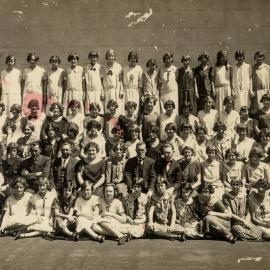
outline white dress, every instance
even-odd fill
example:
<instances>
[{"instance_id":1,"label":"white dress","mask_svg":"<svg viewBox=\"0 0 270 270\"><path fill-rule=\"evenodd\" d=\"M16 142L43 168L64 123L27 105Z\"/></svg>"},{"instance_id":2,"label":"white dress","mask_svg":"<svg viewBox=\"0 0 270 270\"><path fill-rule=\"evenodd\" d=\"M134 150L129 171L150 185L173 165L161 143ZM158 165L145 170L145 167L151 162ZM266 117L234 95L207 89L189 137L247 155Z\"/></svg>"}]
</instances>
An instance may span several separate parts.
<instances>
[{"instance_id":1,"label":"white dress","mask_svg":"<svg viewBox=\"0 0 270 270\"><path fill-rule=\"evenodd\" d=\"M7 71L6 69L1 71L1 81L0 81L2 89L2 96L1 100L4 104L6 108L5 109L7 115L10 111L10 109L13 104L17 104L21 105L22 100L21 97L21 80L22 76L21 71L15 68L14 67L11 71Z\"/></svg>"},{"instance_id":2,"label":"white dress","mask_svg":"<svg viewBox=\"0 0 270 270\"><path fill-rule=\"evenodd\" d=\"M241 107L245 106L250 107L250 91L252 91L252 77L251 79L252 73L252 69L250 65L244 62L241 66L235 64L232 68L232 80L233 88L235 92L236 96L235 101L235 109L238 113L239 112Z\"/></svg>"},{"instance_id":3,"label":"white dress","mask_svg":"<svg viewBox=\"0 0 270 270\"><path fill-rule=\"evenodd\" d=\"M76 66L73 70L69 67L67 70L65 79L67 84L67 87L64 94L63 101L63 106L65 107L66 115L68 115L69 114L68 107L69 102L74 99L80 102L81 107L80 112L83 112L83 88L82 88L84 77L84 72L83 67L79 66Z\"/></svg>"},{"instance_id":4,"label":"white dress","mask_svg":"<svg viewBox=\"0 0 270 270\"><path fill-rule=\"evenodd\" d=\"M215 123L218 119L218 111L213 109L211 109L209 113L208 113L203 110L202 110L198 112L198 116L201 126L205 127L207 130L207 138L210 139L213 137L214 133L213 128Z\"/></svg>"},{"instance_id":5,"label":"white dress","mask_svg":"<svg viewBox=\"0 0 270 270\"><path fill-rule=\"evenodd\" d=\"M120 64L116 62L114 62L112 66L112 67L107 66L106 64L101 67L101 73L103 85L104 95L104 110L105 112L109 112L107 108L107 104L109 100L115 100L118 104L119 108L118 109L118 114L122 114L122 112L124 109L124 99L119 99L119 95L122 91L122 87L120 79L121 72L122 68Z\"/></svg>"},{"instance_id":6,"label":"white dress","mask_svg":"<svg viewBox=\"0 0 270 270\"><path fill-rule=\"evenodd\" d=\"M225 97L227 96L231 96L230 77L230 71L231 67L228 65L226 70L226 66L215 66L213 69L214 86L215 88L216 93L215 106L216 110L221 111L223 110L223 102Z\"/></svg>"},{"instance_id":7,"label":"white dress","mask_svg":"<svg viewBox=\"0 0 270 270\"><path fill-rule=\"evenodd\" d=\"M78 136L82 135L84 132L84 115L82 113L78 113L74 116L71 114L66 117L66 118L69 123L71 122L77 124L79 127L79 132Z\"/></svg>"},{"instance_id":8,"label":"white dress","mask_svg":"<svg viewBox=\"0 0 270 270\"><path fill-rule=\"evenodd\" d=\"M47 71L46 75L47 83L47 102L46 107L49 108L52 103L57 102L62 103L63 87L64 69L60 68L55 69L57 70L51 70Z\"/></svg>"},{"instance_id":9,"label":"white dress","mask_svg":"<svg viewBox=\"0 0 270 270\"><path fill-rule=\"evenodd\" d=\"M141 93L140 93L142 86L142 75L143 71L141 67L137 65L134 67L125 66L122 71L123 88L125 104L130 101L136 102L137 106L137 107L135 111L137 114L139 107L140 101L140 97Z\"/></svg>"},{"instance_id":10,"label":"white dress","mask_svg":"<svg viewBox=\"0 0 270 270\"><path fill-rule=\"evenodd\" d=\"M178 93L177 74L177 68L173 65L172 64L169 68L163 67L160 69L158 77L160 84L161 82L160 97L161 101L162 111L164 111L164 105L167 100L173 100L175 104L175 112L179 112L179 107L178 103L179 103Z\"/></svg>"},{"instance_id":11,"label":"white dress","mask_svg":"<svg viewBox=\"0 0 270 270\"><path fill-rule=\"evenodd\" d=\"M25 85L23 91L23 113L25 114L29 114L28 104L30 100L35 99L39 100L39 105L41 109L43 102L43 89L42 82L45 78L45 70L41 67L37 65L34 69L28 68L24 69L23 73L22 78L25 82Z\"/></svg>"},{"instance_id":12,"label":"white dress","mask_svg":"<svg viewBox=\"0 0 270 270\"><path fill-rule=\"evenodd\" d=\"M174 123L178 130L179 117L174 111L169 117L167 114L163 113L160 114L157 120L157 122L159 126L160 131L159 137L161 141L162 141L166 140L167 136L165 129L166 125L170 123Z\"/></svg>"},{"instance_id":13,"label":"white dress","mask_svg":"<svg viewBox=\"0 0 270 270\"><path fill-rule=\"evenodd\" d=\"M219 113L219 118L222 123L224 123L227 129L226 132L226 134L232 138L234 138L235 134L236 127L240 122L240 117L239 113L234 110L232 110L229 114L224 110Z\"/></svg>"},{"instance_id":14,"label":"white dress","mask_svg":"<svg viewBox=\"0 0 270 270\"><path fill-rule=\"evenodd\" d=\"M103 100L102 102L101 97L103 90L103 88L101 78L101 67L97 62L94 66L88 65L84 67L85 76L86 84L86 100L85 109L88 114L89 110L89 105L94 102L99 104L101 109L101 113L103 113Z\"/></svg>"},{"instance_id":15,"label":"white dress","mask_svg":"<svg viewBox=\"0 0 270 270\"><path fill-rule=\"evenodd\" d=\"M253 146L256 142L254 139L247 137L246 136L245 140L244 140L240 142L238 137L235 143L235 148L238 153L240 158L246 158L247 161L249 159L249 155L251 150Z\"/></svg>"}]
</instances>

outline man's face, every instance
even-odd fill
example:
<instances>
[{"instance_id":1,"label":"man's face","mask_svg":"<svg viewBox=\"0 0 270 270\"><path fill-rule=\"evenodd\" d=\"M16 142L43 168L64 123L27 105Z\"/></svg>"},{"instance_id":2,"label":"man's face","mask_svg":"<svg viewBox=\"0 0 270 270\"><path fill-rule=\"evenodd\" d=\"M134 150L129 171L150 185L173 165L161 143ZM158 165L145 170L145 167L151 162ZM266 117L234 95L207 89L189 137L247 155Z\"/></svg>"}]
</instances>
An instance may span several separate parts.
<instances>
[{"instance_id":1,"label":"man's face","mask_svg":"<svg viewBox=\"0 0 270 270\"><path fill-rule=\"evenodd\" d=\"M146 148L145 145L141 145L136 147L136 152L139 159L144 159L145 157L146 152Z\"/></svg>"},{"instance_id":2,"label":"man's face","mask_svg":"<svg viewBox=\"0 0 270 270\"><path fill-rule=\"evenodd\" d=\"M32 145L30 149L32 157L35 158L37 158L40 154L40 147L37 145Z\"/></svg>"},{"instance_id":3,"label":"man's face","mask_svg":"<svg viewBox=\"0 0 270 270\"><path fill-rule=\"evenodd\" d=\"M170 161L172 159L173 155L173 151L172 147L166 147L164 148L163 149L163 154L166 161Z\"/></svg>"}]
</instances>

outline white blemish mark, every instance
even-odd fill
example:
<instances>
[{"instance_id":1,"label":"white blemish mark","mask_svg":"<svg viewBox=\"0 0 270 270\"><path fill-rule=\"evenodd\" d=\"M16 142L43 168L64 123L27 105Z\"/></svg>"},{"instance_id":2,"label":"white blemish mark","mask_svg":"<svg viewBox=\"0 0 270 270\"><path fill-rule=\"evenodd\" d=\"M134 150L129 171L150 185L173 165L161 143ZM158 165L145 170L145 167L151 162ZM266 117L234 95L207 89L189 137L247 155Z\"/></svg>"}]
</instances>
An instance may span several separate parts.
<instances>
[{"instance_id":1,"label":"white blemish mark","mask_svg":"<svg viewBox=\"0 0 270 270\"><path fill-rule=\"evenodd\" d=\"M165 26L165 24L162 24L163 29Z\"/></svg>"},{"instance_id":2,"label":"white blemish mark","mask_svg":"<svg viewBox=\"0 0 270 270\"><path fill-rule=\"evenodd\" d=\"M229 36L226 38L229 40L232 38Z\"/></svg>"},{"instance_id":3,"label":"white blemish mark","mask_svg":"<svg viewBox=\"0 0 270 270\"><path fill-rule=\"evenodd\" d=\"M183 21L183 17L182 19L180 16L179 21Z\"/></svg>"},{"instance_id":4,"label":"white blemish mark","mask_svg":"<svg viewBox=\"0 0 270 270\"><path fill-rule=\"evenodd\" d=\"M253 30L250 28L247 30L250 32Z\"/></svg>"},{"instance_id":5,"label":"white blemish mark","mask_svg":"<svg viewBox=\"0 0 270 270\"><path fill-rule=\"evenodd\" d=\"M150 17L153 13L152 9L150 7L149 12L145 12L145 13L144 15L139 17L137 20L137 21L129 23L128 27L130 27L139 23L144 22Z\"/></svg>"},{"instance_id":6,"label":"white blemish mark","mask_svg":"<svg viewBox=\"0 0 270 270\"><path fill-rule=\"evenodd\" d=\"M54 1L52 1L52 4L56 6L58 6L58 3Z\"/></svg>"},{"instance_id":7,"label":"white blemish mark","mask_svg":"<svg viewBox=\"0 0 270 270\"><path fill-rule=\"evenodd\" d=\"M156 46L154 46L155 50L158 51L158 47Z\"/></svg>"},{"instance_id":8,"label":"white blemish mark","mask_svg":"<svg viewBox=\"0 0 270 270\"><path fill-rule=\"evenodd\" d=\"M146 39L142 40L145 42L146 42Z\"/></svg>"},{"instance_id":9,"label":"white blemish mark","mask_svg":"<svg viewBox=\"0 0 270 270\"><path fill-rule=\"evenodd\" d=\"M174 30L171 32L174 34L177 32Z\"/></svg>"},{"instance_id":10,"label":"white blemish mark","mask_svg":"<svg viewBox=\"0 0 270 270\"><path fill-rule=\"evenodd\" d=\"M139 48L138 51L141 51L141 48Z\"/></svg>"},{"instance_id":11,"label":"white blemish mark","mask_svg":"<svg viewBox=\"0 0 270 270\"><path fill-rule=\"evenodd\" d=\"M186 31L187 30L184 26L183 30Z\"/></svg>"},{"instance_id":12,"label":"white blemish mark","mask_svg":"<svg viewBox=\"0 0 270 270\"><path fill-rule=\"evenodd\" d=\"M13 13L17 13L21 15L23 14L23 11L18 10L14 10Z\"/></svg>"},{"instance_id":13,"label":"white blemish mark","mask_svg":"<svg viewBox=\"0 0 270 270\"><path fill-rule=\"evenodd\" d=\"M48 6L49 4L45 2L43 2L42 5L44 6Z\"/></svg>"},{"instance_id":14,"label":"white blemish mark","mask_svg":"<svg viewBox=\"0 0 270 270\"><path fill-rule=\"evenodd\" d=\"M219 45L222 46L222 42L220 42Z\"/></svg>"},{"instance_id":15,"label":"white blemish mark","mask_svg":"<svg viewBox=\"0 0 270 270\"><path fill-rule=\"evenodd\" d=\"M237 261L237 263L241 263L243 261L251 261L260 262L262 259L262 257L247 257L243 258L239 258Z\"/></svg>"},{"instance_id":16,"label":"white blemish mark","mask_svg":"<svg viewBox=\"0 0 270 270\"><path fill-rule=\"evenodd\" d=\"M131 11L123 18L128 19L129 19L133 16L137 16L142 14L140 13L136 13Z\"/></svg>"}]
</instances>

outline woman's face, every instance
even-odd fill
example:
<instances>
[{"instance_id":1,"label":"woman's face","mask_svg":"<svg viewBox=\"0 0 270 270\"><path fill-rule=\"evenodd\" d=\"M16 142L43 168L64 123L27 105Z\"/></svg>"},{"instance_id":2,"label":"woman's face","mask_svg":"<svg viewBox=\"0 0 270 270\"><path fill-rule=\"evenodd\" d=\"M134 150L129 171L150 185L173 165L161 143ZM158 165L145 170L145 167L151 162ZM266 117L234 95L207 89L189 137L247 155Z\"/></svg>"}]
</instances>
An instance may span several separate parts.
<instances>
[{"instance_id":1,"label":"woman's face","mask_svg":"<svg viewBox=\"0 0 270 270\"><path fill-rule=\"evenodd\" d=\"M203 189L199 195L199 196L201 200L201 201L206 202L208 202L209 201L211 196L209 190L207 189Z\"/></svg>"},{"instance_id":2,"label":"woman's face","mask_svg":"<svg viewBox=\"0 0 270 270\"><path fill-rule=\"evenodd\" d=\"M157 138L157 134L155 132L151 132L151 130L148 134L149 139L151 140L155 140Z\"/></svg>"},{"instance_id":3,"label":"woman's face","mask_svg":"<svg viewBox=\"0 0 270 270\"><path fill-rule=\"evenodd\" d=\"M37 115L38 111L39 108L36 106L31 106L30 111L31 111L31 115Z\"/></svg>"},{"instance_id":4,"label":"woman's face","mask_svg":"<svg viewBox=\"0 0 270 270\"><path fill-rule=\"evenodd\" d=\"M167 114L171 114L173 111L173 106L171 105L166 105L165 109L166 113Z\"/></svg>"},{"instance_id":5,"label":"woman's face","mask_svg":"<svg viewBox=\"0 0 270 270\"><path fill-rule=\"evenodd\" d=\"M48 132L47 133L48 138L55 138L56 134L55 130L53 128L49 128Z\"/></svg>"},{"instance_id":6,"label":"woman's face","mask_svg":"<svg viewBox=\"0 0 270 270\"><path fill-rule=\"evenodd\" d=\"M244 61L244 56L242 55L238 55L236 59L238 64L242 64Z\"/></svg>"},{"instance_id":7,"label":"woman's face","mask_svg":"<svg viewBox=\"0 0 270 270\"><path fill-rule=\"evenodd\" d=\"M234 182L232 180L231 184L231 188L234 193L239 193L242 185L240 183Z\"/></svg>"},{"instance_id":8,"label":"woman's face","mask_svg":"<svg viewBox=\"0 0 270 270\"><path fill-rule=\"evenodd\" d=\"M10 153L10 157L14 157L13 158L17 157L18 150L16 149L18 148L12 148L9 153Z\"/></svg>"},{"instance_id":9,"label":"woman's face","mask_svg":"<svg viewBox=\"0 0 270 270\"><path fill-rule=\"evenodd\" d=\"M131 67L135 67L137 62L136 58L130 58L129 61L129 66Z\"/></svg>"},{"instance_id":10,"label":"woman's face","mask_svg":"<svg viewBox=\"0 0 270 270\"><path fill-rule=\"evenodd\" d=\"M134 106L129 106L128 105L127 110L128 115L133 115L133 114L135 110Z\"/></svg>"},{"instance_id":11,"label":"woman's face","mask_svg":"<svg viewBox=\"0 0 270 270\"><path fill-rule=\"evenodd\" d=\"M114 62L115 58L114 54L112 53L108 53L107 56L107 62L110 63Z\"/></svg>"},{"instance_id":12,"label":"woman's face","mask_svg":"<svg viewBox=\"0 0 270 270\"><path fill-rule=\"evenodd\" d=\"M97 149L93 146L91 146L88 150L86 154L87 154L87 156L91 159L95 159L97 155Z\"/></svg>"},{"instance_id":13,"label":"woman's face","mask_svg":"<svg viewBox=\"0 0 270 270\"><path fill-rule=\"evenodd\" d=\"M183 109L183 115L185 116L189 116L190 114L190 108L186 107L184 108Z\"/></svg>"},{"instance_id":14,"label":"woman's face","mask_svg":"<svg viewBox=\"0 0 270 270\"><path fill-rule=\"evenodd\" d=\"M94 118L98 116L99 112L98 108L92 108L90 111L90 115Z\"/></svg>"},{"instance_id":15,"label":"woman's face","mask_svg":"<svg viewBox=\"0 0 270 270\"><path fill-rule=\"evenodd\" d=\"M106 194L104 194L106 199L108 200L112 200L114 197L114 187L112 186L107 186L105 189L104 193Z\"/></svg>"},{"instance_id":16,"label":"woman's face","mask_svg":"<svg viewBox=\"0 0 270 270\"><path fill-rule=\"evenodd\" d=\"M258 154L252 154L251 153L250 158L251 163L257 165L259 162L260 158Z\"/></svg>"},{"instance_id":17,"label":"woman's face","mask_svg":"<svg viewBox=\"0 0 270 270\"><path fill-rule=\"evenodd\" d=\"M238 131L238 133L241 138L245 138L247 134L247 130L244 128L240 128Z\"/></svg>"},{"instance_id":18,"label":"woman's face","mask_svg":"<svg viewBox=\"0 0 270 270\"><path fill-rule=\"evenodd\" d=\"M266 134L262 134L261 137L261 143L266 144L269 142L269 136Z\"/></svg>"},{"instance_id":19,"label":"woman's face","mask_svg":"<svg viewBox=\"0 0 270 270\"><path fill-rule=\"evenodd\" d=\"M114 156L117 158L121 158L123 155L123 151L121 147L122 146L117 146L114 150Z\"/></svg>"},{"instance_id":20,"label":"woman's face","mask_svg":"<svg viewBox=\"0 0 270 270\"><path fill-rule=\"evenodd\" d=\"M97 136L98 135L98 131L97 127L94 127L94 126L89 129L89 134L93 136Z\"/></svg>"},{"instance_id":21,"label":"woman's face","mask_svg":"<svg viewBox=\"0 0 270 270\"><path fill-rule=\"evenodd\" d=\"M167 55L165 55L164 58L164 64L166 65L170 65L172 61L171 62L172 59Z\"/></svg>"},{"instance_id":22,"label":"woman's face","mask_svg":"<svg viewBox=\"0 0 270 270\"><path fill-rule=\"evenodd\" d=\"M132 130L131 133L131 138L134 140L138 138L139 134L139 132L135 130Z\"/></svg>"},{"instance_id":23,"label":"woman's face","mask_svg":"<svg viewBox=\"0 0 270 270\"><path fill-rule=\"evenodd\" d=\"M227 102L225 106L226 110L232 110L233 108L233 100L232 102L231 100Z\"/></svg>"},{"instance_id":24,"label":"woman's face","mask_svg":"<svg viewBox=\"0 0 270 270\"><path fill-rule=\"evenodd\" d=\"M148 111L152 111L154 107L154 101L153 100L149 100L146 104L146 108Z\"/></svg>"},{"instance_id":25,"label":"woman's face","mask_svg":"<svg viewBox=\"0 0 270 270\"><path fill-rule=\"evenodd\" d=\"M183 153L185 160L190 160L192 158L193 154L193 152L191 150L187 149L183 151L185 152Z\"/></svg>"},{"instance_id":26,"label":"woman's face","mask_svg":"<svg viewBox=\"0 0 270 270\"><path fill-rule=\"evenodd\" d=\"M230 153L227 158L228 162L233 164L234 162L235 164L236 159L236 155L234 153Z\"/></svg>"},{"instance_id":27,"label":"woman's face","mask_svg":"<svg viewBox=\"0 0 270 270\"><path fill-rule=\"evenodd\" d=\"M87 185L82 191L82 197L85 199L89 199L91 198L92 190L92 185Z\"/></svg>"},{"instance_id":28,"label":"woman's face","mask_svg":"<svg viewBox=\"0 0 270 270\"><path fill-rule=\"evenodd\" d=\"M209 150L207 154L208 155L208 159L210 160L214 160L216 157L216 151L212 150Z\"/></svg>"},{"instance_id":29,"label":"woman's face","mask_svg":"<svg viewBox=\"0 0 270 270\"><path fill-rule=\"evenodd\" d=\"M55 106L52 111L53 116L55 117L59 117L60 115L60 111L58 107L56 106Z\"/></svg>"},{"instance_id":30,"label":"woman's face","mask_svg":"<svg viewBox=\"0 0 270 270\"><path fill-rule=\"evenodd\" d=\"M264 98L263 101L263 107L268 108L270 107L270 100L268 98Z\"/></svg>"},{"instance_id":31,"label":"woman's face","mask_svg":"<svg viewBox=\"0 0 270 270\"><path fill-rule=\"evenodd\" d=\"M38 189L40 194L46 194L47 190L47 184L49 184L45 181L43 181L38 184Z\"/></svg>"},{"instance_id":32,"label":"woman's face","mask_svg":"<svg viewBox=\"0 0 270 270\"><path fill-rule=\"evenodd\" d=\"M240 113L240 117L243 119L248 119L249 114L248 111L249 110L242 110Z\"/></svg>"},{"instance_id":33,"label":"woman's face","mask_svg":"<svg viewBox=\"0 0 270 270\"><path fill-rule=\"evenodd\" d=\"M95 56L90 56L89 60L90 64L90 65L94 66L96 63L98 58Z\"/></svg>"},{"instance_id":34,"label":"woman's face","mask_svg":"<svg viewBox=\"0 0 270 270\"><path fill-rule=\"evenodd\" d=\"M15 58L10 58L8 62L7 63L8 68L10 69L14 67L15 65Z\"/></svg>"},{"instance_id":35,"label":"woman's face","mask_svg":"<svg viewBox=\"0 0 270 270\"><path fill-rule=\"evenodd\" d=\"M220 136L224 136L225 132L225 129L222 127L218 127L217 132L218 135Z\"/></svg>"},{"instance_id":36,"label":"woman's face","mask_svg":"<svg viewBox=\"0 0 270 270\"><path fill-rule=\"evenodd\" d=\"M225 65L227 59L225 55L221 55L219 60L222 65Z\"/></svg>"},{"instance_id":37,"label":"woman's face","mask_svg":"<svg viewBox=\"0 0 270 270\"><path fill-rule=\"evenodd\" d=\"M64 188L63 195L64 193L64 197L69 198L71 197L73 192L72 189L73 188Z\"/></svg>"},{"instance_id":38,"label":"woman's face","mask_svg":"<svg viewBox=\"0 0 270 270\"><path fill-rule=\"evenodd\" d=\"M182 131L183 135L187 135L186 136L190 134L191 132L191 131L190 127L184 127Z\"/></svg>"},{"instance_id":39,"label":"woman's face","mask_svg":"<svg viewBox=\"0 0 270 270\"><path fill-rule=\"evenodd\" d=\"M25 188L23 184L19 183L18 182L14 188L14 191L17 196L22 196L24 193Z\"/></svg>"},{"instance_id":40,"label":"woman's face","mask_svg":"<svg viewBox=\"0 0 270 270\"><path fill-rule=\"evenodd\" d=\"M204 131L200 130L197 132L197 140L200 141L204 141L205 137L205 135Z\"/></svg>"},{"instance_id":41,"label":"woman's face","mask_svg":"<svg viewBox=\"0 0 270 270\"><path fill-rule=\"evenodd\" d=\"M181 195L183 200L186 201L188 200L191 193L191 190L183 188L181 191Z\"/></svg>"},{"instance_id":42,"label":"woman's face","mask_svg":"<svg viewBox=\"0 0 270 270\"><path fill-rule=\"evenodd\" d=\"M260 65L261 64L264 62L264 57L262 56L256 56L255 61L256 63Z\"/></svg>"},{"instance_id":43,"label":"woman's face","mask_svg":"<svg viewBox=\"0 0 270 270\"><path fill-rule=\"evenodd\" d=\"M51 62L51 67L54 71L55 70L58 68L59 64L59 63L58 59L52 59Z\"/></svg>"},{"instance_id":44,"label":"woman's face","mask_svg":"<svg viewBox=\"0 0 270 270\"><path fill-rule=\"evenodd\" d=\"M206 65L208 62L208 61L207 57L203 56L202 56L200 60L200 61L202 65Z\"/></svg>"},{"instance_id":45,"label":"woman's face","mask_svg":"<svg viewBox=\"0 0 270 270\"><path fill-rule=\"evenodd\" d=\"M149 65L148 68L149 71L152 72L156 69L156 65L152 63L152 64Z\"/></svg>"},{"instance_id":46,"label":"woman's face","mask_svg":"<svg viewBox=\"0 0 270 270\"><path fill-rule=\"evenodd\" d=\"M210 101L208 101L204 103L204 106L206 110L210 110L212 107L212 102Z\"/></svg>"},{"instance_id":47,"label":"woman's face","mask_svg":"<svg viewBox=\"0 0 270 270\"><path fill-rule=\"evenodd\" d=\"M29 60L29 64L30 68L35 68L37 64L37 62L35 58L35 56L32 56Z\"/></svg>"},{"instance_id":48,"label":"woman's face","mask_svg":"<svg viewBox=\"0 0 270 270\"><path fill-rule=\"evenodd\" d=\"M167 135L168 138L173 138L174 134L174 130L170 128L166 128L168 129L165 129L165 131Z\"/></svg>"},{"instance_id":49,"label":"woman's face","mask_svg":"<svg viewBox=\"0 0 270 270\"><path fill-rule=\"evenodd\" d=\"M182 63L184 67L190 66L189 65L191 61L189 60L191 59L186 58L184 59L183 59Z\"/></svg>"},{"instance_id":50,"label":"woman's face","mask_svg":"<svg viewBox=\"0 0 270 270\"><path fill-rule=\"evenodd\" d=\"M110 105L108 109L109 110L111 114L115 114L116 112L116 107L114 105Z\"/></svg>"},{"instance_id":51,"label":"woman's face","mask_svg":"<svg viewBox=\"0 0 270 270\"><path fill-rule=\"evenodd\" d=\"M32 129L28 126L27 125L24 129L24 133L26 136L30 136L32 133Z\"/></svg>"},{"instance_id":52,"label":"woman's face","mask_svg":"<svg viewBox=\"0 0 270 270\"><path fill-rule=\"evenodd\" d=\"M155 188L157 188L157 192L160 194L164 194L165 193L167 188L165 183L157 183L157 187Z\"/></svg>"},{"instance_id":53,"label":"woman's face","mask_svg":"<svg viewBox=\"0 0 270 270\"><path fill-rule=\"evenodd\" d=\"M75 57L73 57L70 61L72 67L76 67L76 66L78 62L77 58Z\"/></svg>"}]
</instances>

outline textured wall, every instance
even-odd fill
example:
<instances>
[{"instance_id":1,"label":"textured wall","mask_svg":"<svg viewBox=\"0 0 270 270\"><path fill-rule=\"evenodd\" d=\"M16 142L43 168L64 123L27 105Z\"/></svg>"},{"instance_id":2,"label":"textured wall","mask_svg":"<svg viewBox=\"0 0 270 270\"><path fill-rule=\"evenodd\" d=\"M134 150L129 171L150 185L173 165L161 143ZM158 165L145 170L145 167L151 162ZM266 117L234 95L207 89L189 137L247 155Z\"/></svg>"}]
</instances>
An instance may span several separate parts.
<instances>
[{"instance_id":1,"label":"textured wall","mask_svg":"<svg viewBox=\"0 0 270 270\"><path fill-rule=\"evenodd\" d=\"M269 52L270 46L270 0L264 0L43 0L0 0L0 36L1 68L3 68L6 55L10 53L15 54L17 58L17 65L21 68L25 66L25 57L28 52L35 51L40 54L40 65L47 66L49 55L58 54L63 60L63 66L67 65L66 57L71 50L78 53L81 59L81 64L86 63L89 50L94 49L98 51L101 57L100 62L103 62L104 53L110 46L116 50L119 61L124 64L129 51L133 49L139 52L141 63L144 67L146 60L153 57L159 60L166 49L172 51L175 56L176 65L179 65L179 60L182 55L189 53L193 59L193 65L197 64L196 59L199 52L205 49L209 52L214 62L215 55L217 50L227 48L230 54L230 59L233 60L234 50L239 47L245 49L247 54L247 59L250 63L255 50L265 50ZM131 11L143 14L152 8L153 14L145 21L129 27L129 23L136 20L139 16L129 19L123 18Z\"/></svg>"}]
</instances>

